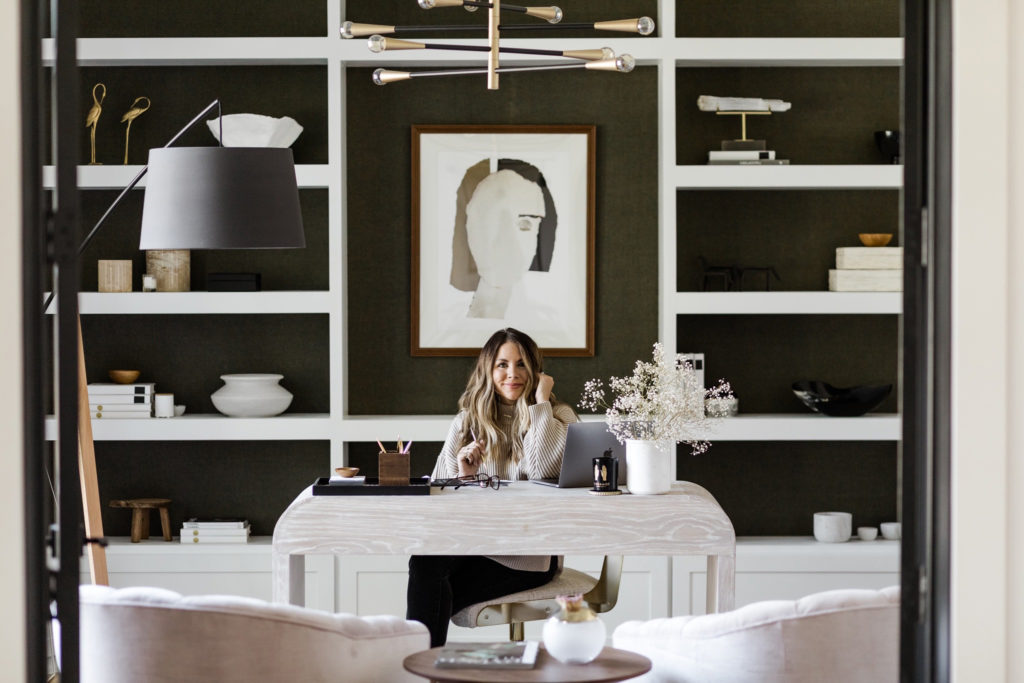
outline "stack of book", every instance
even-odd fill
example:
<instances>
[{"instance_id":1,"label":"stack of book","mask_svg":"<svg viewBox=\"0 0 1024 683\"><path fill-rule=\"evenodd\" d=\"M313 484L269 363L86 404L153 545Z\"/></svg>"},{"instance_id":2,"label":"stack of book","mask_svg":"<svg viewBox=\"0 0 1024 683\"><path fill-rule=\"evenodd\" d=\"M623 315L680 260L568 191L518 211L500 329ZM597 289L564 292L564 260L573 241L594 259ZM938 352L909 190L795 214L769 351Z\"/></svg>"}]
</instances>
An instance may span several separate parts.
<instances>
[{"instance_id":1,"label":"stack of book","mask_svg":"<svg viewBox=\"0 0 1024 683\"><path fill-rule=\"evenodd\" d=\"M708 155L708 165L789 165L789 159L776 159L776 151L766 149L765 140L722 140L722 150L709 150Z\"/></svg>"},{"instance_id":2,"label":"stack of book","mask_svg":"<svg viewBox=\"0 0 1024 683\"><path fill-rule=\"evenodd\" d=\"M153 399L155 388L155 383L116 384L112 383L90 383L87 387L90 414L92 418L101 419L126 419L149 418L153 416Z\"/></svg>"},{"instance_id":3,"label":"stack of book","mask_svg":"<svg viewBox=\"0 0 1024 683\"><path fill-rule=\"evenodd\" d=\"M180 534L180 542L184 544L217 543L247 543L250 532L249 520L237 518L190 518L183 523Z\"/></svg>"},{"instance_id":4,"label":"stack of book","mask_svg":"<svg viewBox=\"0 0 1024 683\"><path fill-rule=\"evenodd\" d=\"M903 247L841 247L836 249L836 269L829 269L829 290L851 292L902 292L903 276L902 262L903 258Z\"/></svg>"}]
</instances>

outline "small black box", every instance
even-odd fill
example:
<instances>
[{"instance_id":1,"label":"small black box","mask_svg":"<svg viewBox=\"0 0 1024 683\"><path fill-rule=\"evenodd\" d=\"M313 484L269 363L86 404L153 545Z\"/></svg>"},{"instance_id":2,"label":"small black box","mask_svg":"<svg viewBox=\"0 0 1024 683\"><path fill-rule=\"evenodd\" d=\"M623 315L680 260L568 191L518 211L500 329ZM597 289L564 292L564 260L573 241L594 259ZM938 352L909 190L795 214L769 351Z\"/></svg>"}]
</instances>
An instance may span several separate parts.
<instances>
[{"instance_id":1,"label":"small black box","mask_svg":"<svg viewBox=\"0 0 1024 683\"><path fill-rule=\"evenodd\" d=\"M209 273L207 276L207 291L261 291L261 275L258 273Z\"/></svg>"}]
</instances>

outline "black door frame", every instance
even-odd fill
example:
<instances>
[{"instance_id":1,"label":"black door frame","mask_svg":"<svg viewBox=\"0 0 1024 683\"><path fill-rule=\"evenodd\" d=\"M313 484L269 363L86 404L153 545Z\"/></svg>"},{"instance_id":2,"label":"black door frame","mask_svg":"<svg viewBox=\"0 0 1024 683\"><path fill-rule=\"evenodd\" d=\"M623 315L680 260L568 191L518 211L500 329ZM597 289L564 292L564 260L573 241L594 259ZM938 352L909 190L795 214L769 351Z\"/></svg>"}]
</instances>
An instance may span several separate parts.
<instances>
[{"instance_id":1,"label":"black door frame","mask_svg":"<svg viewBox=\"0 0 1024 683\"><path fill-rule=\"evenodd\" d=\"M903 196L904 291L902 325L902 471L901 500L904 532L901 550L901 681L948 681L950 677L950 527L951 321L952 71L951 3L932 0L903 0L905 46L903 88L904 175Z\"/></svg>"}]
</instances>

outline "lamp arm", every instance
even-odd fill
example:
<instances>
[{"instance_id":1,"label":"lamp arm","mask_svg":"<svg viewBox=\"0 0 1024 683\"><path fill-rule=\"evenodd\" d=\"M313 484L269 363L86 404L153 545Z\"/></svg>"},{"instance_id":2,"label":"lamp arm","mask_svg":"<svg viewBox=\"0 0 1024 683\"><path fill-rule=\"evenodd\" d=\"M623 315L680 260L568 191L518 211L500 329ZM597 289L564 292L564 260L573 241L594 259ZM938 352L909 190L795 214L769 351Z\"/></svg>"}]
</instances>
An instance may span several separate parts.
<instances>
[{"instance_id":1,"label":"lamp arm","mask_svg":"<svg viewBox=\"0 0 1024 683\"><path fill-rule=\"evenodd\" d=\"M133 188L138 184L148 171L148 165L143 167L140 171L122 191L107 209L81 243L78 252L78 257L82 254L89 243L104 223L107 218ZM223 146L223 128L220 99L216 99L208 105L166 143L163 147L170 147L216 106L218 113L218 123L220 127L220 133L218 137L220 146ZM51 291L42 308L44 315L55 295L55 291Z\"/></svg>"}]
</instances>

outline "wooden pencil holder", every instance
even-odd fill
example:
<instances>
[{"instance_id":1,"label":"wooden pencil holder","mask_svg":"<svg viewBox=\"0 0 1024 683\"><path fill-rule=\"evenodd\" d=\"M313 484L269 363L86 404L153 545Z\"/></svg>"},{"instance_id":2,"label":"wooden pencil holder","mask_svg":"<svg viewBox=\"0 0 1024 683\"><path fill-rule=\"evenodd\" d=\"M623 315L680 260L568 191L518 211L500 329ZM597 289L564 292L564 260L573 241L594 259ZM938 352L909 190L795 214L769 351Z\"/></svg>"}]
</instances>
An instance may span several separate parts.
<instances>
[{"instance_id":1,"label":"wooden pencil holder","mask_svg":"<svg viewBox=\"0 0 1024 683\"><path fill-rule=\"evenodd\" d=\"M379 486L408 486L410 481L410 454L393 451L381 451L378 457L378 472Z\"/></svg>"}]
</instances>

